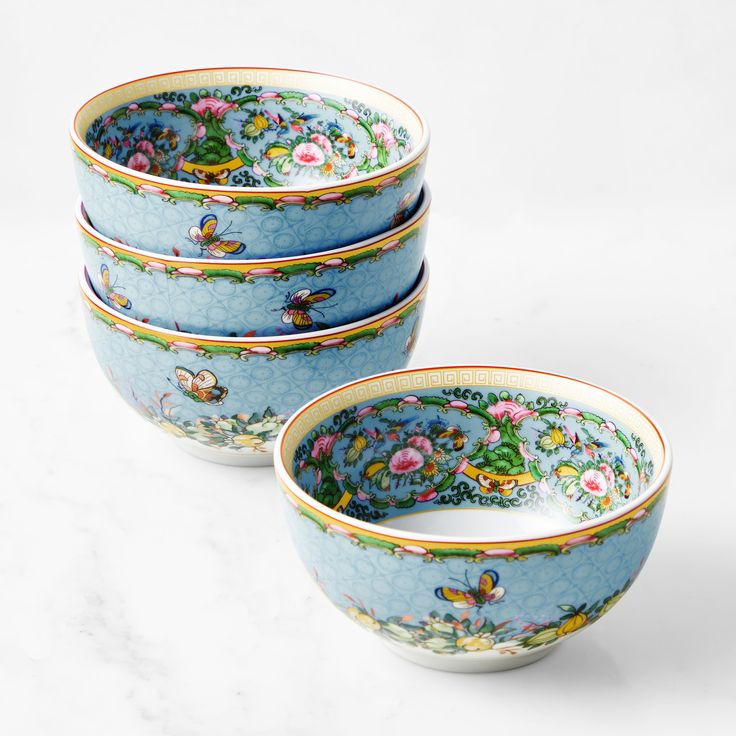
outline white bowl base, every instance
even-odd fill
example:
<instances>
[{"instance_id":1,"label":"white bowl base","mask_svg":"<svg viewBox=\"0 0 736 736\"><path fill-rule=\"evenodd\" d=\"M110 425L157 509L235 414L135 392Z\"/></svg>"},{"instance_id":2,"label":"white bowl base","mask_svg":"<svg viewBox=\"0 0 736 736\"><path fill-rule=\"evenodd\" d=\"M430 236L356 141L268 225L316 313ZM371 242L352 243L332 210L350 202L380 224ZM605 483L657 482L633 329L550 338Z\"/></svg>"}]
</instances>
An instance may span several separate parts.
<instances>
[{"instance_id":1,"label":"white bowl base","mask_svg":"<svg viewBox=\"0 0 736 736\"><path fill-rule=\"evenodd\" d=\"M517 654L500 654L491 650L484 652L470 652L456 655L438 654L418 647L402 645L389 642L384 642L390 651L407 660L424 667L450 672L467 673L487 673L514 669L531 664L545 657L555 647L547 646Z\"/></svg>"},{"instance_id":2,"label":"white bowl base","mask_svg":"<svg viewBox=\"0 0 736 736\"><path fill-rule=\"evenodd\" d=\"M224 465L246 467L259 467L273 465L273 455L271 451L255 454L241 453L236 451L220 450L208 447L196 441L186 439L182 440L176 439L177 445L186 453L203 460Z\"/></svg>"}]
</instances>

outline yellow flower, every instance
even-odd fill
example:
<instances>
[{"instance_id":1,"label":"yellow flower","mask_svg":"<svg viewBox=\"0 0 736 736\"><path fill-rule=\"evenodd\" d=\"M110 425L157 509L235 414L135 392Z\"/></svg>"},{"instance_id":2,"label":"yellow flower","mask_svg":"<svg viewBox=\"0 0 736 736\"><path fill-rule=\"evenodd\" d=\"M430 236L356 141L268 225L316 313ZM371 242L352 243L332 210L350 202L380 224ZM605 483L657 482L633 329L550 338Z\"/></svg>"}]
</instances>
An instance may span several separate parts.
<instances>
[{"instance_id":1,"label":"yellow flower","mask_svg":"<svg viewBox=\"0 0 736 736\"><path fill-rule=\"evenodd\" d=\"M355 607L349 607L346 612L352 619L370 630L375 631L379 630L381 626L379 622L368 614L361 611Z\"/></svg>"},{"instance_id":2,"label":"yellow flower","mask_svg":"<svg viewBox=\"0 0 736 736\"><path fill-rule=\"evenodd\" d=\"M583 627L587 622L587 614L580 612L574 614L563 623L557 630L558 636L563 636L571 633Z\"/></svg>"},{"instance_id":3,"label":"yellow flower","mask_svg":"<svg viewBox=\"0 0 736 736\"><path fill-rule=\"evenodd\" d=\"M177 426L170 422L166 421L162 421L159 425L162 429L173 436L178 437L182 437L186 436L184 431Z\"/></svg>"},{"instance_id":4,"label":"yellow flower","mask_svg":"<svg viewBox=\"0 0 736 736\"><path fill-rule=\"evenodd\" d=\"M601 615L605 614L612 608L620 601L624 594L625 593L621 592L608 600L604 605L601 611Z\"/></svg>"},{"instance_id":5,"label":"yellow flower","mask_svg":"<svg viewBox=\"0 0 736 736\"><path fill-rule=\"evenodd\" d=\"M491 649L494 644L494 639L488 634L479 634L474 636L467 636L461 637L456 640L456 646L467 651L486 651Z\"/></svg>"},{"instance_id":6,"label":"yellow flower","mask_svg":"<svg viewBox=\"0 0 736 736\"><path fill-rule=\"evenodd\" d=\"M525 643L527 647L532 647L546 645L554 641L558 638L558 630L554 628L548 628L540 631L531 636Z\"/></svg>"},{"instance_id":7,"label":"yellow flower","mask_svg":"<svg viewBox=\"0 0 736 736\"><path fill-rule=\"evenodd\" d=\"M554 444L559 445L565 444L565 438L562 432L559 428L555 427L550 431L550 436Z\"/></svg>"},{"instance_id":8,"label":"yellow flower","mask_svg":"<svg viewBox=\"0 0 736 736\"><path fill-rule=\"evenodd\" d=\"M238 446L256 449L261 447L265 441L256 435L250 434L241 434L232 438L232 442Z\"/></svg>"}]
</instances>

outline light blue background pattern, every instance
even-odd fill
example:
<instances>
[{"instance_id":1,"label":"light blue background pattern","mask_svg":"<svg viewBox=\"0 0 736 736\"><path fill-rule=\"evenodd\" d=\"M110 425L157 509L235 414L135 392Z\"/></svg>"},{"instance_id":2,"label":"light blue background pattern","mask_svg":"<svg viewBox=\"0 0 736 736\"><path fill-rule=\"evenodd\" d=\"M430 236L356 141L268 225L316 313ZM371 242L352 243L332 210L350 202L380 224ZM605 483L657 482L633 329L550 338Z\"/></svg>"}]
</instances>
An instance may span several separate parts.
<instances>
[{"instance_id":1,"label":"light blue background pattern","mask_svg":"<svg viewBox=\"0 0 736 736\"><path fill-rule=\"evenodd\" d=\"M363 319L382 311L407 296L417 279L423 256L428 226L426 219L417 236L410 238L403 247L386 252L378 260L365 260L348 269L331 268L314 275L295 275L286 280L276 280L270 277L255 277L252 281L240 282L221 277L208 281L188 276L171 277L157 270L141 271L131 263L118 262L92 245L93 241L82 237L83 257L97 294L111 306L100 284L100 267L107 264L114 290L130 299L131 306L124 314L138 320L148 319L153 324L170 329L201 334L241 336L254 330L256 336L287 334L299 332L291 325L280 320L289 295L301 289L309 289L314 292L327 288L334 289L337 293L308 312L313 320L329 327L335 327ZM206 266L227 268L227 264L209 260Z\"/></svg>"},{"instance_id":2,"label":"light blue background pattern","mask_svg":"<svg viewBox=\"0 0 736 736\"><path fill-rule=\"evenodd\" d=\"M433 613L459 615L458 609L435 595L436 587L453 585L452 578L464 580L466 573L474 585L484 570L493 569L499 574L499 583L506 591L501 601L472 610L471 616L488 617L497 623L510 619L512 633L521 633L523 624L539 624L560 619L562 603L577 606L600 601L619 590L640 571L652 547L665 505L661 500L646 518L632 524L626 532L609 536L601 543L581 545L555 556L537 554L525 559L485 559L480 561L452 558L440 562L409 554L393 554L370 547L364 548L338 534L322 531L314 522L298 513L291 504L285 502L288 522L298 553L308 571L319 580L320 585L332 602L343 610L352 604L346 595L365 607L374 610L376 618L411 615L413 624Z\"/></svg>"},{"instance_id":3,"label":"light blue background pattern","mask_svg":"<svg viewBox=\"0 0 736 736\"><path fill-rule=\"evenodd\" d=\"M415 323L418 331L424 305L422 301L415 312L397 326L389 327L373 339L362 339L345 348L326 348L314 354L292 353L281 359L254 354L244 359L218 354L208 359L188 350L169 352L151 343L137 341L96 319L86 309L89 334L98 362L126 401L137 409L138 402L155 409L159 396L169 391L171 395L167 400L177 421L222 415L262 413L268 408L277 415L286 417L313 397L338 385L385 370L401 369L408 363L411 351L405 349ZM180 365L195 374L204 369L211 371L217 376L218 384L227 388L228 392L221 405L209 405L191 400L176 388L175 369Z\"/></svg>"},{"instance_id":4,"label":"light blue background pattern","mask_svg":"<svg viewBox=\"0 0 736 736\"><path fill-rule=\"evenodd\" d=\"M123 185L109 181L91 170L75 156L75 170L85 208L95 228L107 236L141 249L171 255L176 247L182 257L192 258L201 257L201 248L189 239L189 228L198 226L203 215L214 214L218 219L218 231L228 227L239 234L231 236L246 244L245 252L233 257L250 259L299 255L349 244L374 236L391 228L394 216L404 208L401 202L413 197L408 216L415 210L424 175L426 156L412 174L399 184L381 190L373 196L361 196L344 203L326 203L308 210L298 205L287 205L281 210L271 210L251 205L242 210L232 210L229 206L217 204L202 205L187 201L166 201L154 194L135 194Z\"/></svg>"}]
</instances>

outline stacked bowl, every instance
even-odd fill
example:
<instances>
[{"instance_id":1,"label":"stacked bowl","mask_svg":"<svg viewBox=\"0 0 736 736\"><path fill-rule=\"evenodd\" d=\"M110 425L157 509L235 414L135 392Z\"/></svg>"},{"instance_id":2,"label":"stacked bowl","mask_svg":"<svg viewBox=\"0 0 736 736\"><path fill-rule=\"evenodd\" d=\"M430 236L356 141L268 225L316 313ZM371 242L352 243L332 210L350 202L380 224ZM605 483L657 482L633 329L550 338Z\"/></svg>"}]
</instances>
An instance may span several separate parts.
<instances>
[{"instance_id":1,"label":"stacked bowl","mask_svg":"<svg viewBox=\"0 0 736 736\"><path fill-rule=\"evenodd\" d=\"M313 397L343 383L383 371L403 368L409 360L420 326L428 277L424 256L430 199L423 177L429 134L424 119L402 100L373 86L330 75L282 69L224 68L165 74L123 84L93 97L76 113L71 132L81 198L76 211L84 258L81 285L93 347L99 363L117 390L141 415L181 441L181 448L212 461L242 465L271 463L273 442L288 416Z\"/></svg>"}]
</instances>

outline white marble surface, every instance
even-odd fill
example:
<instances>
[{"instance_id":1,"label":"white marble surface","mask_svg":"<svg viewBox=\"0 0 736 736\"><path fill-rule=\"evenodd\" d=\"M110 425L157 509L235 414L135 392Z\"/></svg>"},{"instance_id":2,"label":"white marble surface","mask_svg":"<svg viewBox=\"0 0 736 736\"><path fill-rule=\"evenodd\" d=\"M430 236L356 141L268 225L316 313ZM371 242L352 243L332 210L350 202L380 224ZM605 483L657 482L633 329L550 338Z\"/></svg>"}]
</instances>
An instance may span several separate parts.
<instances>
[{"instance_id":1,"label":"white marble surface","mask_svg":"<svg viewBox=\"0 0 736 736\"><path fill-rule=\"evenodd\" d=\"M0 290L3 388L0 463L0 733L10 736L147 736L462 733L567 734L585 729L600 734L643 731L716 733L734 718L734 481L729 468L734 436L736 185L736 6L726 2L489 2L475 8L426 2L314 5L280 3L171 4L17 3L3 8L3 92L2 242L6 260ZM121 405L95 366L82 325L75 282L79 252L72 225L74 192L65 126L79 100L105 86L158 70L241 63L321 68L369 80L408 95L426 113L434 132L429 174L435 200L429 250L434 273L428 312L414 363L499 362L567 372L611 387L647 407L670 433L676 454L671 495L658 543L637 585L605 620L528 669L488 676L451 675L418 668L396 658L332 609L300 567L287 539L271 471L217 467L191 458Z\"/></svg>"}]
</instances>

